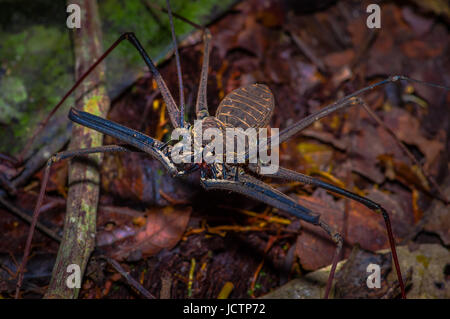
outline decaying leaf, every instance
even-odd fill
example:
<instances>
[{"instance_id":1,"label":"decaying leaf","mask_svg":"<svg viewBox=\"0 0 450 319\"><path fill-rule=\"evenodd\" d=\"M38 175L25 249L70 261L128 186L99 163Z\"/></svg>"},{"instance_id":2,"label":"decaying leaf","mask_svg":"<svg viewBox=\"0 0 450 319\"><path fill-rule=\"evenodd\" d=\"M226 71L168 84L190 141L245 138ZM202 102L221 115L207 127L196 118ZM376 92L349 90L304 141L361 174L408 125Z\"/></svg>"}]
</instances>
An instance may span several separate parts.
<instances>
[{"instance_id":1,"label":"decaying leaf","mask_svg":"<svg viewBox=\"0 0 450 319\"><path fill-rule=\"evenodd\" d=\"M425 177L417 166L408 165L403 162L393 159L392 156L386 155L380 155L378 158L380 162L381 166L385 168L385 173L388 178L392 180L396 179L404 185L409 187L413 189L417 188L428 193L430 189L428 182Z\"/></svg>"},{"instance_id":2,"label":"decaying leaf","mask_svg":"<svg viewBox=\"0 0 450 319\"><path fill-rule=\"evenodd\" d=\"M436 244L422 244L410 249L405 246L401 246L397 247L397 251L403 276L407 283L407 298L450 298L450 284L445 272L448 268L450 264L450 256L448 249ZM302 277L293 280L273 291L263 296L262 298L287 299L311 299L320 298L323 296L331 265L310 273ZM347 259L338 263L336 277L341 279L339 284L341 288L345 285L353 288L342 291L336 295L334 287L331 292L331 296L348 297L359 297L353 294L359 289L354 283L356 280L365 287L359 288L363 291L366 291L365 295L360 297L378 298L386 296L379 292L372 292L368 293L366 289L366 281L362 281L363 277L371 275L365 270L364 265L355 265L357 269L365 274L350 276L343 276L339 273L345 270L345 264ZM383 278L387 278L387 282L383 280L380 289L391 295L398 285L395 271L392 266L389 274L385 277L385 270L382 270ZM384 250L370 256L363 252L361 259L367 258L366 262L371 260L382 263L381 268L386 267L389 263L386 257L391 256L390 251ZM346 278L354 284L342 282L343 277L348 277ZM412 278L408 280L408 274L412 273ZM341 294L346 291L345 295ZM388 285L387 289L384 285Z\"/></svg>"},{"instance_id":3,"label":"decaying leaf","mask_svg":"<svg viewBox=\"0 0 450 319\"><path fill-rule=\"evenodd\" d=\"M347 217L344 214L344 205L343 200L335 202L332 196L319 189L313 195L313 197L299 196L299 203L313 211L320 213L322 219L343 235L345 243L349 245L359 244L363 248L370 251L376 251L380 249L389 247L386 232L385 224L382 216L374 212L358 202L353 201L349 201L349 209ZM335 250L336 245L324 231L318 227L306 223L302 223L302 230L297 239L296 246L296 253L303 268L309 270L314 270L329 264ZM414 220L411 209L406 208L401 205L389 195L374 189L369 192L368 197L384 206L390 214L394 233L397 241L408 234L414 224Z\"/></svg>"},{"instance_id":4,"label":"decaying leaf","mask_svg":"<svg viewBox=\"0 0 450 319\"><path fill-rule=\"evenodd\" d=\"M177 244L185 230L188 223L191 211L191 207L188 207L181 209L170 206L160 209L152 209L147 211L148 216L146 226L142 228L142 230L138 232L132 242L127 243L121 246L114 254L114 258L121 259L126 258L131 255L150 256L155 254L165 248L170 249Z\"/></svg>"},{"instance_id":5,"label":"decaying leaf","mask_svg":"<svg viewBox=\"0 0 450 319\"><path fill-rule=\"evenodd\" d=\"M434 200L429 210L426 214L427 216L427 220L424 226L424 230L438 234L445 245L450 245L450 212L449 207L438 200ZM443 190L447 198L450 198L450 177L448 177L446 182L446 186Z\"/></svg>"},{"instance_id":6,"label":"decaying leaf","mask_svg":"<svg viewBox=\"0 0 450 319\"><path fill-rule=\"evenodd\" d=\"M331 269L331 266L327 266L316 271L309 273L302 277L291 280L288 283L261 297L263 299L318 299L323 297L329 273ZM339 271L346 261L340 261L337 266L336 271L339 272ZM330 293L330 297L333 297L334 292L333 289Z\"/></svg>"},{"instance_id":7,"label":"decaying leaf","mask_svg":"<svg viewBox=\"0 0 450 319\"><path fill-rule=\"evenodd\" d=\"M335 298L383 298L391 291L387 281L387 276L392 268L392 256L390 253L384 254L377 254L362 250L355 246L352 253L335 278ZM378 289L369 288L367 284L366 285L367 277L372 273L367 271L369 264L380 266L380 288Z\"/></svg>"},{"instance_id":8,"label":"decaying leaf","mask_svg":"<svg viewBox=\"0 0 450 319\"><path fill-rule=\"evenodd\" d=\"M160 163L144 155L135 153L129 154L107 154L104 160L104 164L102 168L102 186L109 192L118 197L151 205L165 206L170 204L161 194L161 192L168 194L176 201L183 202L190 200L196 193L200 187L197 182L195 185L193 182L195 175L191 175L184 179L175 179L165 173L164 169Z\"/></svg>"},{"instance_id":9,"label":"decaying leaf","mask_svg":"<svg viewBox=\"0 0 450 319\"><path fill-rule=\"evenodd\" d=\"M386 112L384 118L386 125L396 132L397 137L402 141L408 144L417 146L425 156L426 161L424 166L426 170L430 168L433 163L435 162L441 151L444 151L444 144L437 139L431 140L425 138L421 130L421 124L418 119L403 109L399 108L393 108L391 112Z\"/></svg>"},{"instance_id":10,"label":"decaying leaf","mask_svg":"<svg viewBox=\"0 0 450 319\"><path fill-rule=\"evenodd\" d=\"M402 273L406 273L412 267L412 276L411 287L407 292L407 297L411 299L416 298L442 298L446 299L450 298L450 284L447 273L450 266L450 254L448 249L438 244L421 244L421 245L409 247L403 246L398 247L397 250ZM396 275L392 271L388 277L389 284L396 280Z\"/></svg>"}]
</instances>

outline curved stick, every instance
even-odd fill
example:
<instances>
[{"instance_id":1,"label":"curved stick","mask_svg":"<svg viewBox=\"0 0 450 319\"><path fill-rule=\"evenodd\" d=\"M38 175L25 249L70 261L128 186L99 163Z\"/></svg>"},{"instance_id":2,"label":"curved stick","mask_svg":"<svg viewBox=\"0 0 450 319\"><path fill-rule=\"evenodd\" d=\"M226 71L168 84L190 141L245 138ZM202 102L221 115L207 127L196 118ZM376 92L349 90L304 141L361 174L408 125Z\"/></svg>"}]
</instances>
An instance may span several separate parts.
<instances>
[{"instance_id":1,"label":"curved stick","mask_svg":"<svg viewBox=\"0 0 450 319\"><path fill-rule=\"evenodd\" d=\"M40 213L42 204L45 196L45 192L49 177L52 164L64 159L88 154L110 152L127 152L132 151L128 147L113 145L103 146L94 148L61 152L56 154L48 160L45 169L37 202L34 210L31 224L26 243L24 254L20 265L18 269L18 280L16 286L15 298L17 299L19 295L28 258L31 248L31 244L35 229Z\"/></svg>"},{"instance_id":2,"label":"curved stick","mask_svg":"<svg viewBox=\"0 0 450 319\"><path fill-rule=\"evenodd\" d=\"M176 128L179 126L180 111L177 106L164 80L151 59L133 32L128 32L121 35L88 69L87 71L83 73L75 83L54 107L43 121L39 125L19 155L19 162L21 162L31 146L37 135L39 135L45 127L50 119L59 108L74 91L95 68L124 40L127 40L137 49L150 71L158 85L167 108L172 125Z\"/></svg>"}]
</instances>

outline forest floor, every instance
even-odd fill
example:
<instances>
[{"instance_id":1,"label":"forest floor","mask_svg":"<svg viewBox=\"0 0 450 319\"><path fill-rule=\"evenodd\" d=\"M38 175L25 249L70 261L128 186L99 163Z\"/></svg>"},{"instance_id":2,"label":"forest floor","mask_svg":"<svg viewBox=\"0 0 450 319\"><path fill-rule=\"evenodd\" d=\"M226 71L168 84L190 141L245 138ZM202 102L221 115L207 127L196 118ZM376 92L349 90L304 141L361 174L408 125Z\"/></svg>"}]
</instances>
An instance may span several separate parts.
<instances>
[{"instance_id":1,"label":"forest floor","mask_svg":"<svg viewBox=\"0 0 450 319\"><path fill-rule=\"evenodd\" d=\"M126 270L156 297L175 298L217 298L225 285L233 285L229 298L260 297L289 282L330 264L336 246L321 230L261 203L227 192L206 192L200 187L198 174L182 179L171 179L157 162L141 154L106 154L101 169L101 193L97 226L97 246L119 261ZM369 30L366 25L368 3L357 1L342 1L316 8L309 7L307 12L289 1L250 0L241 2L209 26L213 37L208 84L209 112L213 115L222 98L234 89L253 83L264 83L272 90L276 107L269 127L281 129L350 93L395 74L402 74L418 80L450 85L449 16L440 16L408 1L382 3L382 28ZM377 88L362 96L384 125L380 124L358 106L334 114L316 123L280 146L280 165L340 186L378 202L390 212L396 243L406 250L443 249L444 259L430 276L435 279L428 291L413 292L415 296L450 298L450 260L445 255L450 244L450 221L448 205L443 203L442 197L450 198L449 157L449 95L443 90L401 81ZM342 259L359 255L360 282L366 278L366 260L377 260L382 266L383 281L393 272L391 258L374 252L389 248L383 217L362 205L308 185L265 179L304 206L321 213L323 219L340 231L345 240ZM172 129L160 94L155 94L155 84L150 75L146 75L113 101L108 118L162 140L166 140ZM0 206L0 259L0 292L5 298L12 295L15 282L4 268L15 269L10 256L21 256L29 226ZM104 261L94 256L89 263L80 294L80 298L139 298L138 294ZM42 297L48 284L58 247L58 243L37 231L22 295L26 298ZM53 168L40 221L58 233L63 227L67 182L67 162L60 162ZM180 53L188 107L187 117L192 123L202 60L201 33L196 33L183 41ZM341 274L338 278L336 297L398 297L398 289L373 291L352 288L352 279ZM19 190L14 201L15 205L31 211L36 203L42 171ZM171 58L158 67L177 101L178 95L175 60ZM409 270L414 263L435 262L422 254L401 265L411 293L416 279ZM397 142L402 142L418 162L413 162ZM114 144L113 138L105 137L104 144ZM397 285L395 278L389 284Z\"/></svg>"}]
</instances>

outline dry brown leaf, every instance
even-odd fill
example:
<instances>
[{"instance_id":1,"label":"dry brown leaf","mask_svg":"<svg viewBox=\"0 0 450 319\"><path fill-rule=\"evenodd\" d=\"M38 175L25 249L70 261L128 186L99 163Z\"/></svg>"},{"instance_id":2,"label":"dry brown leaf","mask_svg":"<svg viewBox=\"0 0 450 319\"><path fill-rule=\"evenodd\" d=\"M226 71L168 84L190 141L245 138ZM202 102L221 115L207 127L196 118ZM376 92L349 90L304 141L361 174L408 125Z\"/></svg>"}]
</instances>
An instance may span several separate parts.
<instances>
[{"instance_id":1,"label":"dry brown leaf","mask_svg":"<svg viewBox=\"0 0 450 319\"><path fill-rule=\"evenodd\" d=\"M382 216L374 212L363 205L350 199L348 216L345 219L343 201L335 202L331 195L325 194L318 198L318 194L323 193L322 190L314 192L315 197L300 196L298 202L305 207L311 210L321 214L321 219L337 230L343 235L345 243L351 246L357 243L364 249L374 251L388 247L385 224ZM331 239L321 228L307 223L302 223L302 233L297 237L296 248L296 255L299 257L302 267L308 270L314 270L324 266L330 263L336 247L335 243ZM408 234L411 228L414 223L414 219L411 212L400 205L397 198L392 198L393 195L389 195L377 190L371 190L368 197L385 207L390 215L393 228L394 235L397 241Z\"/></svg>"},{"instance_id":2,"label":"dry brown leaf","mask_svg":"<svg viewBox=\"0 0 450 319\"><path fill-rule=\"evenodd\" d=\"M447 249L437 244L422 244L411 249L405 246L396 247L404 279L408 279L406 274L412 274L411 283L411 287L407 292L407 298L411 299L418 298L450 298L450 286L446 277L445 271L446 267L450 262L450 255ZM279 299L292 298L299 299L322 298L331 267L330 265L315 271L307 274L303 277L292 280L283 286L265 295L261 298L272 298ZM383 286L380 288L389 295L381 297L392 297L390 290L398 286L396 273L391 266L391 270L387 277L387 285L389 289ZM342 261L338 263L336 276L339 277L340 271L345 270L344 266L347 261ZM376 256L390 255L388 250L378 251ZM360 276L368 275L363 266L358 270L364 272ZM376 293L365 296L378 298L380 296ZM334 289L332 289L331 296L334 296ZM382 284L386 285L385 280ZM350 280L355 279L350 277Z\"/></svg>"},{"instance_id":3,"label":"dry brown leaf","mask_svg":"<svg viewBox=\"0 0 450 319\"><path fill-rule=\"evenodd\" d=\"M402 44L402 50L405 55L411 58L427 59L436 57L442 54L444 48L442 46L436 45L434 47L430 47L430 44L423 41L417 40L412 40Z\"/></svg>"},{"instance_id":4,"label":"dry brown leaf","mask_svg":"<svg viewBox=\"0 0 450 319\"><path fill-rule=\"evenodd\" d=\"M136 235L133 241L122 245L114 255L114 258L122 259L127 257L132 253L138 253L143 256L149 256L154 255L164 248L169 249L173 248L179 241L187 226L192 209L191 207L179 209L172 206L168 206L161 209L153 209L148 211L147 224Z\"/></svg>"},{"instance_id":5,"label":"dry brown leaf","mask_svg":"<svg viewBox=\"0 0 450 319\"><path fill-rule=\"evenodd\" d=\"M450 254L448 249L438 244L422 244L420 245L410 245L413 247L400 246L397 251L402 273L405 273L412 268L412 283L411 287L407 293L407 298L411 299L424 298L429 298L446 299L450 298L450 287L446 272L450 263ZM388 277L388 280L390 285L397 280L395 272L391 271Z\"/></svg>"},{"instance_id":6,"label":"dry brown leaf","mask_svg":"<svg viewBox=\"0 0 450 319\"><path fill-rule=\"evenodd\" d=\"M386 176L390 179L396 179L405 185L413 189L417 188L423 191L429 192L430 188L428 182L419 169L415 166L411 166L399 161L397 161L388 155L380 155L379 158L381 165L386 168Z\"/></svg>"},{"instance_id":7,"label":"dry brown leaf","mask_svg":"<svg viewBox=\"0 0 450 319\"><path fill-rule=\"evenodd\" d=\"M391 288L387 281L387 277L392 268L392 258L391 253L381 254L365 251L355 247L352 252L347 261L336 275L335 280L335 298L377 298L375 299L382 298L387 294ZM367 277L368 275L367 270L368 264L375 264L380 266L380 289L369 288L366 283Z\"/></svg>"},{"instance_id":8,"label":"dry brown leaf","mask_svg":"<svg viewBox=\"0 0 450 319\"><path fill-rule=\"evenodd\" d=\"M355 54L354 50L348 49L346 50L332 53L327 55L324 59L327 66L334 69L337 69L341 67L349 65L353 60L355 58Z\"/></svg>"},{"instance_id":9,"label":"dry brown leaf","mask_svg":"<svg viewBox=\"0 0 450 319\"><path fill-rule=\"evenodd\" d=\"M427 218L427 222L425 223L424 228L426 231L433 232L439 235L445 245L450 245L450 210L449 206L444 204L440 200L435 199L432 204L430 208L426 213ZM443 191L446 197L450 199L450 177L447 177L446 183L443 185L446 185Z\"/></svg>"},{"instance_id":10,"label":"dry brown leaf","mask_svg":"<svg viewBox=\"0 0 450 319\"><path fill-rule=\"evenodd\" d=\"M444 144L436 139L430 140L425 138L421 130L421 124L419 120L406 111L400 108L393 108L391 112L386 112L384 118L386 125L394 131L399 139L405 143L417 146L425 156L426 161L424 167L426 170L435 162L439 155L444 149Z\"/></svg>"}]
</instances>

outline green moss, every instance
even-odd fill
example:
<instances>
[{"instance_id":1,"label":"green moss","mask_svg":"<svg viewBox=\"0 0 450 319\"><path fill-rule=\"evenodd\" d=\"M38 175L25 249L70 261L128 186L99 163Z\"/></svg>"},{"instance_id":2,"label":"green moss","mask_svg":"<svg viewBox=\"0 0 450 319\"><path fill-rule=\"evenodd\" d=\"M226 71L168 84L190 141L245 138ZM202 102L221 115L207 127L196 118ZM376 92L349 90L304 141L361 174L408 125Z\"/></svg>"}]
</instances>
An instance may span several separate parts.
<instances>
[{"instance_id":1,"label":"green moss","mask_svg":"<svg viewBox=\"0 0 450 319\"><path fill-rule=\"evenodd\" d=\"M83 201L81 204L81 210L85 212L88 215L94 213L95 213L96 209L89 205L88 205Z\"/></svg>"},{"instance_id":2,"label":"green moss","mask_svg":"<svg viewBox=\"0 0 450 319\"><path fill-rule=\"evenodd\" d=\"M4 134L0 134L0 152L15 153L21 149L35 127L58 101L73 81L71 56L69 39L67 34L52 27L47 27L40 25L34 25L17 33L6 33L0 30L0 37L3 43L0 52L0 59L6 71L0 83L1 95L3 102L0 106L3 121L6 116L8 121L16 124L6 127ZM12 137L16 140L14 144L8 143ZM14 112L2 112L6 110L14 108Z\"/></svg>"},{"instance_id":3,"label":"green moss","mask_svg":"<svg viewBox=\"0 0 450 319\"><path fill-rule=\"evenodd\" d=\"M429 264L429 260L426 256L422 255L418 255L417 257L416 255L416 260L420 263L426 268L428 268Z\"/></svg>"},{"instance_id":4,"label":"green moss","mask_svg":"<svg viewBox=\"0 0 450 319\"><path fill-rule=\"evenodd\" d=\"M20 103L24 102L27 98L27 94L26 89L22 80L18 78L13 77L9 77L2 81L2 90L4 90L7 94L5 97L6 100L11 103Z\"/></svg>"},{"instance_id":5,"label":"green moss","mask_svg":"<svg viewBox=\"0 0 450 319\"><path fill-rule=\"evenodd\" d=\"M20 113L14 106L17 104L24 102L27 98L27 94L26 89L22 80L18 78L14 77L6 77L1 81L0 88L1 86L0 95L0 122L7 123L15 119L20 117Z\"/></svg>"},{"instance_id":6,"label":"green moss","mask_svg":"<svg viewBox=\"0 0 450 319\"><path fill-rule=\"evenodd\" d=\"M41 0L37 8L47 8L41 13L37 13L36 8L28 10L28 6L21 5L19 0L15 6L3 6L0 2L1 15L5 17L16 16L15 20L11 19L11 23L0 24L0 113L0 122L7 125L0 126L0 152L6 152L13 155L18 153L30 137L38 123L42 121L74 83L74 72L72 47L70 43L70 33L65 24L65 11L62 5L55 6L53 1ZM171 35L167 15L161 12L150 12L141 0L118 1L114 0L105 0L98 3L102 19L103 45L105 50L124 32L131 31L135 33L151 57L158 63L166 54L172 46ZM106 78L109 95L113 98L142 75L148 71L137 51L126 41L117 47L106 60L107 66ZM204 24L228 8L236 0L200 0L194 1L172 0L171 4L174 11L200 24ZM194 28L183 22L175 19L175 29L179 39L186 37ZM58 114L67 114L69 107L74 105L74 99L71 95ZM156 0L158 4L165 7L165 0ZM13 20L22 22L11 26ZM62 130L66 127L65 123L60 123ZM13 138L15 143L10 143Z\"/></svg>"},{"instance_id":7,"label":"green moss","mask_svg":"<svg viewBox=\"0 0 450 319\"><path fill-rule=\"evenodd\" d=\"M100 91L100 95L98 95L90 96L88 100L85 103L85 108L84 106L85 111L91 113L95 115L100 115L100 108L99 103L103 98L103 94L102 96Z\"/></svg>"}]
</instances>

